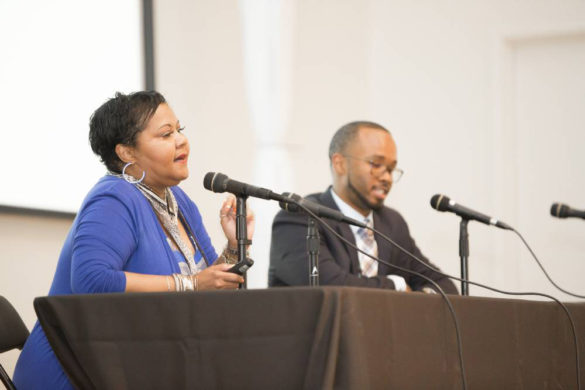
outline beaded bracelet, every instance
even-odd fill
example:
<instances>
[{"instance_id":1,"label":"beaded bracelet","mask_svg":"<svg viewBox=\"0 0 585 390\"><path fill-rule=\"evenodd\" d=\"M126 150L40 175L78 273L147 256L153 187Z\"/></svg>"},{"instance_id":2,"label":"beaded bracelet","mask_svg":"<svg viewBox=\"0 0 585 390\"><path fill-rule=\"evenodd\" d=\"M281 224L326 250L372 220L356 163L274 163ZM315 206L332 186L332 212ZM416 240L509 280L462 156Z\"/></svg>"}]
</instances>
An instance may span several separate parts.
<instances>
[{"instance_id":1,"label":"beaded bracelet","mask_svg":"<svg viewBox=\"0 0 585 390\"><path fill-rule=\"evenodd\" d=\"M227 244L219 257L223 258L224 262L228 264L236 264L238 261L238 250L231 249ZM249 249L247 249L246 252L246 258L249 258Z\"/></svg>"}]
</instances>

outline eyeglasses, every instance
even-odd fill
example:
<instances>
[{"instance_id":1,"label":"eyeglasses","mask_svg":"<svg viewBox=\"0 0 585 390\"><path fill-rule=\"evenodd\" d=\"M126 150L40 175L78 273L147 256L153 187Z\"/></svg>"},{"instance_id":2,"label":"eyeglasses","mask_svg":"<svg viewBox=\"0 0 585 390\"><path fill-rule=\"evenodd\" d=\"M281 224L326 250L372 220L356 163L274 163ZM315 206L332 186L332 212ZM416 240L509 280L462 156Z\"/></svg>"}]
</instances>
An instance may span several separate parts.
<instances>
[{"instance_id":1,"label":"eyeglasses","mask_svg":"<svg viewBox=\"0 0 585 390\"><path fill-rule=\"evenodd\" d=\"M403 175L404 173L403 169L398 168L388 165L381 164L369 159L365 159L353 156L347 155L343 155L344 157L358 160L366 162L370 165L371 171L370 169L370 174L375 177L379 178L384 175L385 172L389 172L392 177L392 182L397 183Z\"/></svg>"}]
</instances>

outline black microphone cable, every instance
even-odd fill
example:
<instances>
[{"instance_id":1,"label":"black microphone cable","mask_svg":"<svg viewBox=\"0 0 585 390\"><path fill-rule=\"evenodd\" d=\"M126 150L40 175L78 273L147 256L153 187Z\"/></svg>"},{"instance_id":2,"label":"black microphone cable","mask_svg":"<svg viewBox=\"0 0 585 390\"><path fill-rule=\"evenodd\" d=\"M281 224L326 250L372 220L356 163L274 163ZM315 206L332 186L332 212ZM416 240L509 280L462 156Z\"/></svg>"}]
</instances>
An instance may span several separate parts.
<instances>
[{"instance_id":1,"label":"black microphone cable","mask_svg":"<svg viewBox=\"0 0 585 390\"><path fill-rule=\"evenodd\" d=\"M378 262L388 266L420 277L431 283L437 290L445 301L448 307L453 320L456 336L460 370L461 374L462 388L465 390L467 389L467 384L465 375L463 355L461 338L457 316L448 297L437 283L428 277L417 272L391 264L365 252L335 231L331 226L300 202L295 202L299 207L325 227L338 238L343 242L365 255Z\"/></svg>"},{"instance_id":2,"label":"black microphone cable","mask_svg":"<svg viewBox=\"0 0 585 390\"><path fill-rule=\"evenodd\" d=\"M578 298L585 299L585 296L573 293L566 290L561 287L554 282L545 269L539 260L535 253L524 238L515 228L510 229L519 236L523 243L529 251L536 262L543 272L547 278L557 289L566 294Z\"/></svg>"},{"instance_id":3,"label":"black microphone cable","mask_svg":"<svg viewBox=\"0 0 585 390\"><path fill-rule=\"evenodd\" d=\"M366 227L376 234L383 238L405 254L442 276L459 281L468 283L480 287L496 292L508 295L519 296L539 296L548 298L554 301L561 306L570 322L574 342L577 379L577 389L581 389L580 378L580 362L577 335L574 321L567 307L555 297L543 293L531 292L514 292L506 291L495 288L476 282L446 274L440 271L405 249L393 240L384 234L370 227ZM393 268L402 269L396 266L392 265ZM389 264L384 262L384 264L390 265Z\"/></svg>"}]
</instances>

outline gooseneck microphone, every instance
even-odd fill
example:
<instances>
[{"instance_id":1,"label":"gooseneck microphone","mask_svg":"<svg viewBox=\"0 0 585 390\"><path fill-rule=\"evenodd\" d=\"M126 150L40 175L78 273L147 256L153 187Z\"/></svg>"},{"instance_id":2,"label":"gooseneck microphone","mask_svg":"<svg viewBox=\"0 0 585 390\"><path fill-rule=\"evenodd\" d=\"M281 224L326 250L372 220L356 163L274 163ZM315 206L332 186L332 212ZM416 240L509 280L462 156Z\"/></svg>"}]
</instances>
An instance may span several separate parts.
<instances>
[{"instance_id":1,"label":"gooseneck microphone","mask_svg":"<svg viewBox=\"0 0 585 390\"><path fill-rule=\"evenodd\" d=\"M573 209L566 204L558 203L553 203L550 210L551 215L555 217L564 219L565 218L573 217L578 218L585 219L585 211Z\"/></svg>"},{"instance_id":2,"label":"gooseneck microphone","mask_svg":"<svg viewBox=\"0 0 585 390\"><path fill-rule=\"evenodd\" d=\"M430 203L433 208L441 212L447 211L452 212L465 219L478 221L488 225L492 225L507 230L514 230L510 226L503 222L458 204L444 195L436 194L431 198Z\"/></svg>"},{"instance_id":3,"label":"gooseneck microphone","mask_svg":"<svg viewBox=\"0 0 585 390\"><path fill-rule=\"evenodd\" d=\"M267 189L240 182L230 179L227 175L216 172L209 172L204 176L203 184L205 189L218 193L229 192L235 195L247 197L249 196L263 199L280 201L284 199L282 196Z\"/></svg>"},{"instance_id":4,"label":"gooseneck microphone","mask_svg":"<svg viewBox=\"0 0 585 390\"><path fill-rule=\"evenodd\" d=\"M332 219L336 221L342 222L361 227L366 229L366 224L346 216L341 212L305 199L298 195L293 193L286 192L282 194L282 200L278 203L282 209L286 211L295 213L304 211L304 208L308 209L319 217Z\"/></svg>"}]
</instances>

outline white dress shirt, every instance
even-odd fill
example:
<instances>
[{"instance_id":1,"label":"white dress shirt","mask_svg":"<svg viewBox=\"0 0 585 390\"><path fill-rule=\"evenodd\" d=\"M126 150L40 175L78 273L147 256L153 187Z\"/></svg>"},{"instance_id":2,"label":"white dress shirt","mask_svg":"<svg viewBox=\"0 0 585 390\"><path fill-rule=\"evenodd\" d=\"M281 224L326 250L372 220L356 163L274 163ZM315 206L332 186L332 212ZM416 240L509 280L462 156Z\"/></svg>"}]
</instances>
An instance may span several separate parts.
<instances>
[{"instance_id":1,"label":"white dress shirt","mask_svg":"<svg viewBox=\"0 0 585 390\"><path fill-rule=\"evenodd\" d=\"M346 216L355 219L359 221L366 221L368 218L373 229L374 228L373 224L373 210L370 210L370 213L365 217L360 213L341 199L335 192L331 187L331 194L337 206L342 213ZM393 281L395 286L396 291L406 291L406 282L404 278L398 275L394 275L386 275L386 277ZM358 233L359 227L351 225L350 224L350 228L355 238L356 242L358 242L362 240ZM360 257L360 266L363 270L365 268ZM377 273L377 261L375 265Z\"/></svg>"}]
</instances>

